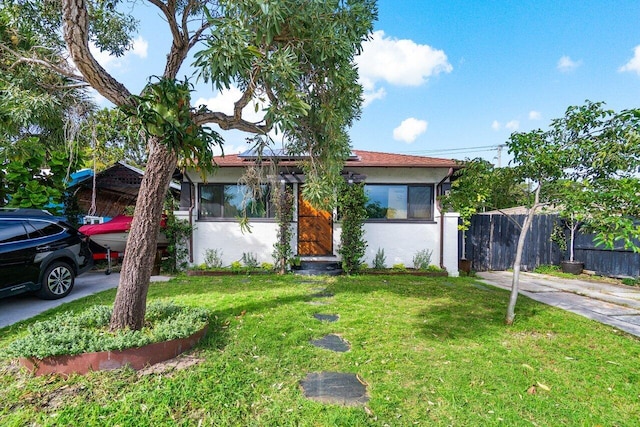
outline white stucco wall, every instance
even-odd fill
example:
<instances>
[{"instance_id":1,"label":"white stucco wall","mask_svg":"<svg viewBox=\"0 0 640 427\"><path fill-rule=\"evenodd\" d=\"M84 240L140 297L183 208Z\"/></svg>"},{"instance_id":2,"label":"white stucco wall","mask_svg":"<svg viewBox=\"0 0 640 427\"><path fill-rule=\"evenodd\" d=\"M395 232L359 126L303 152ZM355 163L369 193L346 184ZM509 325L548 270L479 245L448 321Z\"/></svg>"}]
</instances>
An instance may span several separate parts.
<instances>
[{"instance_id":1,"label":"white stucco wall","mask_svg":"<svg viewBox=\"0 0 640 427\"><path fill-rule=\"evenodd\" d=\"M440 266L440 216L436 216L436 222L430 223L366 223L364 227L367 246L364 261L369 266L373 266L373 261L379 249L384 249L387 267L391 267L395 264L403 263L406 267L413 268L413 257L421 250L431 250L431 264ZM458 247L457 226L459 214L455 213L446 213L444 220L444 234L445 235L443 265L451 277L458 277Z\"/></svg>"},{"instance_id":2,"label":"white stucco wall","mask_svg":"<svg viewBox=\"0 0 640 427\"><path fill-rule=\"evenodd\" d=\"M222 251L222 258L225 265L241 259L243 253L250 252L256 255L259 262L273 263L273 246L277 236L277 223L273 221L250 221L251 233L242 233L237 221L196 221L197 205L193 217L194 232L193 237L193 264L198 265L204 263L204 254L207 249L217 249ZM440 265L440 212L434 207L434 222L370 222L365 224L365 239L368 245L364 261L371 266L378 248L384 249L388 268L400 262L407 267L413 267L413 257L420 250L427 249L432 251L431 264ZM418 183L437 183L445 176L447 171L443 169L426 169L361 168L349 168L349 170L367 175L366 183L401 183L405 184ZM451 276L458 276L458 214L448 212L444 217L444 234L445 238L443 264ZM232 183L237 181L242 168L220 169L218 174L211 176L208 182ZM340 243L341 225L337 221L334 225L333 240L333 253L337 256ZM292 223L293 233L291 246L295 254L297 248L297 223ZM175 212L177 216L184 219L188 219L188 211Z\"/></svg>"},{"instance_id":3,"label":"white stucco wall","mask_svg":"<svg viewBox=\"0 0 640 427\"><path fill-rule=\"evenodd\" d=\"M277 222L250 222L251 232L242 232L237 221L194 221L193 224L195 228L193 234L193 265L199 265L204 263L205 254L207 249L216 249L222 252L223 265L228 266L233 262L241 260L243 253L252 253L256 256L259 263L266 262L273 263L273 248L277 235ZM188 220L188 212L174 212L181 219Z\"/></svg>"}]
</instances>

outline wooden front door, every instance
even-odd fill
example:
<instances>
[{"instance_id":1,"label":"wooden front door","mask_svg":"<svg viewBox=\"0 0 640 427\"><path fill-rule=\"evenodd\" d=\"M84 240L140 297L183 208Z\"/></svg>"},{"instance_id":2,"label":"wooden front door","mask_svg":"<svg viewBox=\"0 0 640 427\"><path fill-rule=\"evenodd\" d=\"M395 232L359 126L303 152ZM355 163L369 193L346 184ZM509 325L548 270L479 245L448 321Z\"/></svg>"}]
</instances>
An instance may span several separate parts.
<instances>
[{"instance_id":1,"label":"wooden front door","mask_svg":"<svg viewBox=\"0 0 640 427\"><path fill-rule=\"evenodd\" d=\"M303 256L320 256L333 255L333 229L332 216L329 212L315 209L306 201L302 198L302 190L299 186L298 197L298 255Z\"/></svg>"}]
</instances>

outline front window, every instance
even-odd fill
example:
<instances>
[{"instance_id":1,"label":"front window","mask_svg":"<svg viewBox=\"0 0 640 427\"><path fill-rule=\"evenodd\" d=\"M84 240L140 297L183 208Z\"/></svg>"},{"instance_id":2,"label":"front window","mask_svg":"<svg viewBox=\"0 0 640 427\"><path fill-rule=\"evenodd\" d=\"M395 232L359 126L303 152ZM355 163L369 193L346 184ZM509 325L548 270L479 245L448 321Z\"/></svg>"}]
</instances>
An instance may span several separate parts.
<instances>
[{"instance_id":1,"label":"front window","mask_svg":"<svg viewBox=\"0 0 640 427\"><path fill-rule=\"evenodd\" d=\"M255 197L250 187L245 185L231 184L204 184L199 186L199 194L200 198L199 209L199 218L226 218L230 219L243 216L243 212L246 208L246 216L250 218L274 218L274 210L271 205L269 188L266 184L261 186L261 193Z\"/></svg>"},{"instance_id":2,"label":"front window","mask_svg":"<svg viewBox=\"0 0 640 427\"><path fill-rule=\"evenodd\" d=\"M400 220L433 220L433 185L400 185L396 184L384 185L367 184L365 187L365 192L368 198L366 208L369 219Z\"/></svg>"}]
</instances>

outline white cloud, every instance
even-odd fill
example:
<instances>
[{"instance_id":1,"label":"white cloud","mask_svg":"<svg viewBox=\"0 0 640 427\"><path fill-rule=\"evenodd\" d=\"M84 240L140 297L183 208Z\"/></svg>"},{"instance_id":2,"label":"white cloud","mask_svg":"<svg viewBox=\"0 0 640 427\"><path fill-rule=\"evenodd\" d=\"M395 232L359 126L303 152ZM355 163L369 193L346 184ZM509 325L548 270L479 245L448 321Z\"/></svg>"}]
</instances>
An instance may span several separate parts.
<instances>
[{"instance_id":1,"label":"white cloud","mask_svg":"<svg viewBox=\"0 0 640 427\"><path fill-rule=\"evenodd\" d=\"M129 63L132 57L137 57L141 59L147 58L148 52L148 43L142 36L138 36L132 43L132 46L122 56L117 57L105 51L100 51L98 47L92 42L89 43L90 50L95 58L107 71L112 72L115 70L125 68Z\"/></svg>"},{"instance_id":2,"label":"white cloud","mask_svg":"<svg viewBox=\"0 0 640 427\"><path fill-rule=\"evenodd\" d=\"M364 107L368 106L371 103L375 100L384 98L386 95L386 90L383 88L379 88L376 90L374 89L370 90L366 90L365 88L363 95L364 95L363 106Z\"/></svg>"},{"instance_id":3,"label":"white cloud","mask_svg":"<svg viewBox=\"0 0 640 427\"><path fill-rule=\"evenodd\" d=\"M528 115L530 121L531 120L540 120L542 117L541 113L539 111L531 110Z\"/></svg>"},{"instance_id":4,"label":"white cloud","mask_svg":"<svg viewBox=\"0 0 640 427\"><path fill-rule=\"evenodd\" d=\"M561 72L566 73L570 72L574 70L582 65L582 60L576 61L572 60L570 57L565 55L561 57L558 61L557 65L557 69Z\"/></svg>"},{"instance_id":5,"label":"white cloud","mask_svg":"<svg viewBox=\"0 0 640 427\"><path fill-rule=\"evenodd\" d=\"M133 55L137 56L142 59L147 58L148 50L148 43L142 36L138 36L133 42L132 48L129 52Z\"/></svg>"},{"instance_id":6,"label":"white cloud","mask_svg":"<svg viewBox=\"0 0 640 427\"><path fill-rule=\"evenodd\" d=\"M393 138L398 141L403 141L407 143L413 143L418 136L426 132L428 126L428 122L423 120L419 120L414 118L408 118L401 123L398 127L393 130Z\"/></svg>"},{"instance_id":7,"label":"white cloud","mask_svg":"<svg viewBox=\"0 0 640 427\"><path fill-rule=\"evenodd\" d=\"M221 155L224 153L225 155L238 154L246 151L249 147L248 145L240 143L240 145L228 144L224 143L221 149L217 144L212 150L215 155Z\"/></svg>"},{"instance_id":8,"label":"white cloud","mask_svg":"<svg viewBox=\"0 0 640 427\"><path fill-rule=\"evenodd\" d=\"M354 59L359 69L360 82L365 90L365 98L370 102L383 96L385 92L381 92L376 86L381 82L399 86L419 86L425 83L431 77L443 72L450 73L453 68L449 62L444 51L435 49L428 45L420 45L411 40L405 39L400 40L386 36L383 30L373 32L372 39L363 43L363 52Z\"/></svg>"},{"instance_id":9,"label":"white cloud","mask_svg":"<svg viewBox=\"0 0 640 427\"><path fill-rule=\"evenodd\" d=\"M505 124L505 128L511 131L515 131L519 129L520 124L518 120L511 120Z\"/></svg>"},{"instance_id":10,"label":"white cloud","mask_svg":"<svg viewBox=\"0 0 640 427\"><path fill-rule=\"evenodd\" d=\"M494 120L491 125L491 128L495 131L497 131L501 129L501 123L496 120Z\"/></svg>"},{"instance_id":11,"label":"white cloud","mask_svg":"<svg viewBox=\"0 0 640 427\"><path fill-rule=\"evenodd\" d=\"M209 110L216 112L221 112L229 115L233 114L234 103L242 97L242 92L237 87L233 86L229 89L219 93L215 96L211 98L200 98L195 101L194 106L206 105ZM255 123L261 122L264 116L263 107L259 104L258 110L256 113L255 102L250 102L243 110L243 118L248 121Z\"/></svg>"},{"instance_id":12,"label":"white cloud","mask_svg":"<svg viewBox=\"0 0 640 427\"><path fill-rule=\"evenodd\" d=\"M640 44L634 48L634 56L623 66L619 68L619 72L634 72L640 76Z\"/></svg>"}]
</instances>

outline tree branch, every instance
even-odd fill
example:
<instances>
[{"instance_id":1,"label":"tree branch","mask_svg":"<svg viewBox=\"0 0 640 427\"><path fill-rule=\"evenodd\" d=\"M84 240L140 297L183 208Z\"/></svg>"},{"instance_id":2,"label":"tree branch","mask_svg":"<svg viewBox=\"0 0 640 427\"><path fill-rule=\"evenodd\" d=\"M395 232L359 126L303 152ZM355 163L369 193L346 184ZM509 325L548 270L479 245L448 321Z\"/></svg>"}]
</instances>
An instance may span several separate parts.
<instances>
[{"instance_id":1,"label":"tree branch","mask_svg":"<svg viewBox=\"0 0 640 427\"><path fill-rule=\"evenodd\" d=\"M91 53L88 44L89 35L88 31L89 25L89 18L85 0L62 0L62 5L64 28L64 38L74 62L86 81L103 96L118 106L134 104L128 89L114 78L99 64Z\"/></svg>"},{"instance_id":2,"label":"tree branch","mask_svg":"<svg viewBox=\"0 0 640 427\"><path fill-rule=\"evenodd\" d=\"M53 90L65 90L80 89L87 88L91 87L89 83L83 82L85 83L80 83L65 85L50 85L41 83L38 85L46 89Z\"/></svg>"},{"instance_id":3,"label":"tree branch","mask_svg":"<svg viewBox=\"0 0 640 427\"><path fill-rule=\"evenodd\" d=\"M241 118L237 118L220 112L203 111L194 114L193 120L195 124L201 126L210 123L214 123L224 130L229 130L233 129L255 134L267 134L271 129L271 127L267 125L261 125L247 121Z\"/></svg>"},{"instance_id":4,"label":"tree branch","mask_svg":"<svg viewBox=\"0 0 640 427\"><path fill-rule=\"evenodd\" d=\"M34 64L44 67L61 75L77 81L84 82L85 80L83 76L76 74L69 70L45 60L37 58L23 56L17 52L4 45L0 45L0 49L2 49L8 52L16 58L16 61L8 69L11 70L18 65L23 63Z\"/></svg>"}]
</instances>

